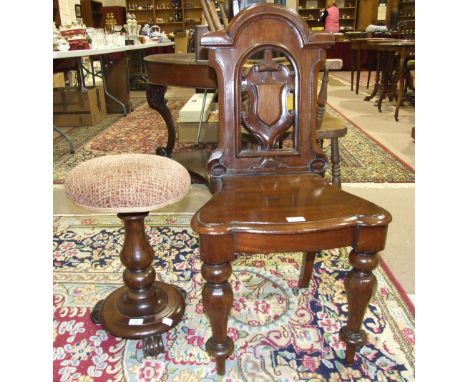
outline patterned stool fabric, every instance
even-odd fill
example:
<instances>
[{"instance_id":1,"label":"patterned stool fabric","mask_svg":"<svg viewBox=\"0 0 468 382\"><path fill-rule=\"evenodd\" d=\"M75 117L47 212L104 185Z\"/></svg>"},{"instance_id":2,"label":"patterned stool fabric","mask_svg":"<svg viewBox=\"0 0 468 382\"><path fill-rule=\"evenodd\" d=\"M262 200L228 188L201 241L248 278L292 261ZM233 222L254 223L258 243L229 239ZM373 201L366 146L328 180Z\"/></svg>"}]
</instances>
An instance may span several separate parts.
<instances>
[{"instance_id":1,"label":"patterned stool fabric","mask_svg":"<svg viewBox=\"0 0 468 382\"><path fill-rule=\"evenodd\" d=\"M80 164L71 170L65 182L65 190L68 198L81 207L100 212L113 212L117 213L134 212L144 212L160 208L180 200L188 193L191 184L189 173L182 165L171 159L155 155L139 154L122 154L120 155L109 155L93 159Z\"/></svg>"}]
</instances>

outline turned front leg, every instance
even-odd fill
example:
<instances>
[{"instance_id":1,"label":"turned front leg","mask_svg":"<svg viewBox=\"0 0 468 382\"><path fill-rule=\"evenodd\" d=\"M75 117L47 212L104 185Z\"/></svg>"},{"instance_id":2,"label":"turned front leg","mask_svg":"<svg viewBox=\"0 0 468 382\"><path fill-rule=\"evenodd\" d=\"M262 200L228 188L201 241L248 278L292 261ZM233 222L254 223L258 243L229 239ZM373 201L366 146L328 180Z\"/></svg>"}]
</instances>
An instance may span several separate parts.
<instances>
[{"instance_id":1,"label":"turned front leg","mask_svg":"<svg viewBox=\"0 0 468 382\"><path fill-rule=\"evenodd\" d=\"M345 286L348 303L348 320L347 325L340 330L340 337L346 344L346 362L351 365L354 361L356 349L366 343L367 337L365 332L361 328L365 312L376 287L376 279L372 272L379 263L379 255L375 253L368 254L366 253L358 253L353 250L349 256L349 260L353 268L348 273L345 279Z\"/></svg>"},{"instance_id":2,"label":"turned front leg","mask_svg":"<svg viewBox=\"0 0 468 382\"><path fill-rule=\"evenodd\" d=\"M206 346L207 352L212 356L216 358L217 371L218 375L224 375L226 359L233 353L234 345L232 340L227 336L227 324L228 318L233 302L233 294L231 286L228 280L232 272L231 263L227 262L222 264L216 264L212 265L204 263L201 270L206 283L203 288L202 295L203 305L210 321L212 332L212 337L208 339Z\"/></svg>"},{"instance_id":3,"label":"turned front leg","mask_svg":"<svg viewBox=\"0 0 468 382\"><path fill-rule=\"evenodd\" d=\"M339 145L338 138L332 138L331 141L331 162L332 184L337 188L341 189L341 171L340 166Z\"/></svg>"}]
</instances>

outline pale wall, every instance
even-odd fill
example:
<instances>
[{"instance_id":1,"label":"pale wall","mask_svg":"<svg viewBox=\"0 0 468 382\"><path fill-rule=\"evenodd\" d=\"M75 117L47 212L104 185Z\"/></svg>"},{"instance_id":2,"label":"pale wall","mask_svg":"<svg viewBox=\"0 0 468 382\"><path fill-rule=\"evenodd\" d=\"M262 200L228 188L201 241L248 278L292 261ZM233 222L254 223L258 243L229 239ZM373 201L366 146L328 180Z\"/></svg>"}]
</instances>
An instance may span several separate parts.
<instances>
[{"instance_id":1,"label":"pale wall","mask_svg":"<svg viewBox=\"0 0 468 382\"><path fill-rule=\"evenodd\" d=\"M292 9L297 10L297 0L286 0L286 5L287 7Z\"/></svg>"},{"instance_id":2,"label":"pale wall","mask_svg":"<svg viewBox=\"0 0 468 382\"><path fill-rule=\"evenodd\" d=\"M126 6L126 1L124 0L101 0L103 6Z\"/></svg>"},{"instance_id":3,"label":"pale wall","mask_svg":"<svg viewBox=\"0 0 468 382\"><path fill-rule=\"evenodd\" d=\"M75 12L75 4L80 4L80 0L59 0L59 5L60 17L62 25L69 24L76 19Z\"/></svg>"}]
</instances>

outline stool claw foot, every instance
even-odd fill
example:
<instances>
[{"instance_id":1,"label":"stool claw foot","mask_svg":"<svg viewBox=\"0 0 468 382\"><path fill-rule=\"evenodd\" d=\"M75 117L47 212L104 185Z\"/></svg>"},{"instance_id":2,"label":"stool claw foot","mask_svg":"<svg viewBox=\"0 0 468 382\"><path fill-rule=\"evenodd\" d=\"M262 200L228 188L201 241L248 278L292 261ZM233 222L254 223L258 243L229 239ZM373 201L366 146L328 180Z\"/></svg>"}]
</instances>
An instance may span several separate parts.
<instances>
[{"instance_id":1,"label":"stool claw foot","mask_svg":"<svg viewBox=\"0 0 468 382\"><path fill-rule=\"evenodd\" d=\"M154 336L147 337L142 339L142 344L145 358L146 357L155 357L160 354L164 352L164 344L161 335L152 335Z\"/></svg>"},{"instance_id":2,"label":"stool claw foot","mask_svg":"<svg viewBox=\"0 0 468 382\"><path fill-rule=\"evenodd\" d=\"M99 317L100 309L102 305L103 301L104 300L101 300L97 302L93 309L91 313L91 319L93 323L100 325L101 323Z\"/></svg>"}]
</instances>

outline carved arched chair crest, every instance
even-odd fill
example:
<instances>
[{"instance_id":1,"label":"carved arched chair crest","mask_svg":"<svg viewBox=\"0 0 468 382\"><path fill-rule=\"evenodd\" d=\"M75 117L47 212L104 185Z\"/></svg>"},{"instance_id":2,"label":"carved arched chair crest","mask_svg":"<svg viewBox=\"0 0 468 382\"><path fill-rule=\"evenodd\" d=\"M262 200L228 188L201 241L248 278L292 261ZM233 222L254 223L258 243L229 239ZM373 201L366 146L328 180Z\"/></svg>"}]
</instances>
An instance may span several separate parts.
<instances>
[{"instance_id":1,"label":"carved arched chair crest","mask_svg":"<svg viewBox=\"0 0 468 382\"><path fill-rule=\"evenodd\" d=\"M209 159L208 170L213 181L222 176L296 172L323 172L328 161L316 143L315 135L316 93L317 74L325 61L324 48L333 43L333 36L325 33L311 33L303 20L294 11L285 11L284 7L272 5L256 5L264 8L255 15L255 22L251 21L253 12L240 12L230 23L226 31L211 32L204 35L200 43L209 49L209 63L215 69L218 79L220 114L218 146ZM242 138L245 131L255 137L257 144L255 149L246 149ZM284 134L292 129L292 147L280 149L278 144ZM278 62L273 54L281 55L287 63ZM257 34L258 28L268 30L269 34ZM246 111L242 104L243 97L247 104ZM292 108L287 106L289 99L293 104Z\"/></svg>"}]
</instances>

